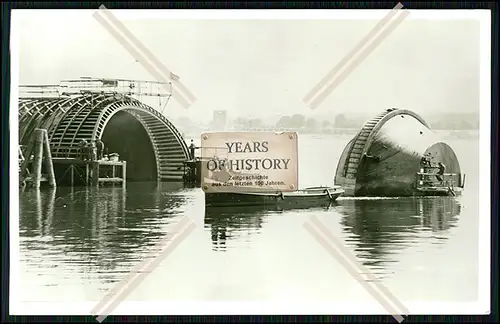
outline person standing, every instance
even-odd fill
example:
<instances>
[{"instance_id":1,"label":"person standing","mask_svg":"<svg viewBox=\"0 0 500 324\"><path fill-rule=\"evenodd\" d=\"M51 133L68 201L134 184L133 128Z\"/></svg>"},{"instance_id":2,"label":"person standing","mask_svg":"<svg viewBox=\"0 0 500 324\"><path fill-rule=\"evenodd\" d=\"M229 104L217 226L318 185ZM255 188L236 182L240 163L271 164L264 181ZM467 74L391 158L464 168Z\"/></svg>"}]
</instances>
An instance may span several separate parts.
<instances>
[{"instance_id":1,"label":"person standing","mask_svg":"<svg viewBox=\"0 0 500 324\"><path fill-rule=\"evenodd\" d=\"M190 151L191 159L194 160L195 158L195 151L196 147L195 147L193 139L191 139L191 143L189 147Z\"/></svg>"},{"instance_id":2,"label":"person standing","mask_svg":"<svg viewBox=\"0 0 500 324\"><path fill-rule=\"evenodd\" d=\"M436 175L436 178L441 182L445 181L444 180L444 172L445 174L446 166L441 162L439 162L438 165L438 171Z\"/></svg>"},{"instance_id":3,"label":"person standing","mask_svg":"<svg viewBox=\"0 0 500 324\"><path fill-rule=\"evenodd\" d=\"M426 153L421 159L421 163L424 168L426 167L430 167L431 163L430 158L430 153Z\"/></svg>"},{"instance_id":4,"label":"person standing","mask_svg":"<svg viewBox=\"0 0 500 324\"><path fill-rule=\"evenodd\" d=\"M98 160L102 160L103 159L104 147L104 143L98 138L96 142L97 154L97 158Z\"/></svg>"},{"instance_id":5,"label":"person standing","mask_svg":"<svg viewBox=\"0 0 500 324\"><path fill-rule=\"evenodd\" d=\"M86 161L87 159L87 154L86 149L87 151L88 142L84 139L82 139L79 143L79 154L80 158L82 161Z\"/></svg>"},{"instance_id":6,"label":"person standing","mask_svg":"<svg viewBox=\"0 0 500 324\"><path fill-rule=\"evenodd\" d=\"M95 140L91 140L90 146L89 148L90 158L92 162L96 161L97 155L97 149L96 145Z\"/></svg>"}]
</instances>

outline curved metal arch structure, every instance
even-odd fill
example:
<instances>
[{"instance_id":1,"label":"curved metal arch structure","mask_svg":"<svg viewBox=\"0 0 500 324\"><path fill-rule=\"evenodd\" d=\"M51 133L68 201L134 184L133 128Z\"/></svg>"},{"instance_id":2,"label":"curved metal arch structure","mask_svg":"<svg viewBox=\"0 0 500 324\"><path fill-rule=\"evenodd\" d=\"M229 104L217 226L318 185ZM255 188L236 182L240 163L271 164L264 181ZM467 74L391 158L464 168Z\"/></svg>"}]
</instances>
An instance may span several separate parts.
<instances>
[{"instance_id":1,"label":"curved metal arch structure","mask_svg":"<svg viewBox=\"0 0 500 324\"><path fill-rule=\"evenodd\" d=\"M157 176L160 180L182 180L183 172L182 167L184 161L190 158L188 148L181 134L169 120L153 108L148 106L133 98L119 94L88 92L80 95L56 98L38 98L20 99L19 108L19 138L20 144L27 144L35 128L44 128L48 130L53 157L78 158L78 145L81 140L96 139L101 138L110 120L119 112L126 112L140 122L149 136L156 160Z\"/></svg>"},{"instance_id":2,"label":"curved metal arch structure","mask_svg":"<svg viewBox=\"0 0 500 324\"><path fill-rule=\"evenodd\" d=\"M341 173L346 178L355 180L359 165L363 154L366 153L372 142L374 137L384 125L386 123L393 118L400 115L407 115L416 119L430 130L429 126L421 116L409 110L400 110L395 108L391 108L381 113L372 119L368 120L361 129L348 144L343 151L341 160L345 160L345 163L339 163L337 166L337 174Z\"/></svg>"},{"instance_id":3,"label":"curved metal arch structure","mask_svg":"<svg viewBox=\"0 0 500 324\"><path fill-rule=\"evenodd\" d=\"M408 110L392 108L385 111L366 122L361 129L345 147L337 165L335 180L337 184L344 186L346 196L369 195L391 196L396 195L409 195L412 190L410 185L419 169L420 157L427 152L429 148L434 147L434 153L437 158L452 166L453 172L460 173L458 161L451 148L443 146L436 147L438 142L429 126L423 118L414 112ZM367 161L365 154L369 156L374 156L381 159L380 163ZM402 118L394 119L398 116Z\"/></svg>"}]
</instances>

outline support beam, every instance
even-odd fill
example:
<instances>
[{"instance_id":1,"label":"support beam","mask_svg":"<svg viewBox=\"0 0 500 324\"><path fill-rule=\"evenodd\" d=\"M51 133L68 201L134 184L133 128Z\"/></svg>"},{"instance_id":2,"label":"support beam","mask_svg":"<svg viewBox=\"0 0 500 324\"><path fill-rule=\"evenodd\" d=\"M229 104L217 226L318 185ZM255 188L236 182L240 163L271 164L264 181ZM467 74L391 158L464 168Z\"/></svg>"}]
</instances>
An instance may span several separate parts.
<instances>
[{"instance_id":1,"label":"support beam","mask_svg":"<svg viewBox=\"0 0 500 324\"><path fill-rule=\"evenodd\" d=\"M47 174L47 176L50 187L55 188L56 188L56 180L54 170L51 153L49 140L47 132L47 130L43 129L42 131L43 135L44 149L44 157L45 167Z\"/></svg>"},{"instance_id":2,"label":"support beam","mask_svg":"<svg viewBox=\"0 0 500 324\"><path fill-rule=\"evenodd\" d=\"M123 181L122 183L124 187L126 184L126 161L123 161L122 164L122 175Z\"/></svg>"},{"instance_id":3,"label":"support beam","mask_svg":"<svg viewBox=\"0 0 500 324\"><path fill-rule=\"evenodd\" d=\"M39 189L42 177L42 168L43 152L43 148L44 134L42 129L35 129L35 140L33 168L33 184L32 184L35 189Z\"/></svg>"}]
</instances>

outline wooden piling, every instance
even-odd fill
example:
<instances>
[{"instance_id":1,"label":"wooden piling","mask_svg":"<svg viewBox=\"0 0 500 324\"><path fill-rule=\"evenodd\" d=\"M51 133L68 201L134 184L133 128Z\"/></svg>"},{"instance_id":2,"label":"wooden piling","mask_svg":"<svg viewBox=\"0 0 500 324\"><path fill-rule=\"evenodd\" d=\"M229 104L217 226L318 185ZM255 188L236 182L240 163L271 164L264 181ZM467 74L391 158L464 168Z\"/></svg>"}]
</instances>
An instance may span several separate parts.
<instances>
[{"instance_id":1,"label":"wooden piling","mask_svg":"<svg viewBox=\"0 0 500 324\"><path fill-rule=\"evenodd\" d=\"M56 179L53 165L50 147L47 130L43 129L42 131L43 135L44 153L43 152L44 158L45 166L50 187L55 188L56 188Z\"/></svg>"},{"instance_id":2,"label":"wooden piling","mask_svg":"<svg viewBox=\"0 0 500 324\"><path fill-rule=\"evenodd\" d=\"M74 168L75 168L73 164L71 164L69 168L70 168L70 175L71 187L75 186L74 185Z\"/></svg>"},{"instance_id":3,"label":"wooden piling","mask_svg":"<svg viewBox=\"0 0 500 324\"><path fill-rule=\"evenodd\" d=\"M34 146L34 141L30 141L28 147L27 145L27 150L25 150L24 155L24 160L22 164L21 169L20 177L23 181L29 172L28 171L28 166L31 160L31 156L33 152Z\"/></svg>"},{"instance_id":4,"label":"wooden piling","mask_svg":"<svg viewBox=\"0 0 500 324\"><path fill-rule=\"evenodd\" d=\"M93 186L97 187L99 184L99 162L97 161L93 161L92 164L92 186Z\"/></svg>"},{"instance_id":5,"label":"wooden piling","mask_svg":"<svg viewBox=\"0 0 500 324\"><path fill-rule=\"evenodd\" d=\"M35 139L34 150L33 173L33 187L39 190L42 176L42 166L43 152L43 148L44 134L42 129L35 129Z\"/></svg>"},{"instance_id":6,"label":"wooden piling","mask_svg":"<svg viewBox=\"0 0 500 324\"><path fill-rule=\"evenodd\" d=\"M122 161L122 176L123 182L122 180L122 184L125 188L126 182L126 161Z\"/></svg>"}]
</instances>

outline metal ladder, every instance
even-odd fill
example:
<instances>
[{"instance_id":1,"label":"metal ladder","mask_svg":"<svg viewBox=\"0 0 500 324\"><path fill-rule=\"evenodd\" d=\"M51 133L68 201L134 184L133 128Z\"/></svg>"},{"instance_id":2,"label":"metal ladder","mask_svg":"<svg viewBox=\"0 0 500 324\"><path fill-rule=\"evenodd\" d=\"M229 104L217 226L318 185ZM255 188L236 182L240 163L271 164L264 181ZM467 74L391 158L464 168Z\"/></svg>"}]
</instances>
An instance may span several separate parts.
<instances>
[{"instance_id":1,"label":"metal ladder","mask_svg":"<svg viewBox=\"0 0 500 324\"><path fill-rule=\"evenodd\" d=\"M344 173L346 178L351 179L355 179L357 172L362 156L365 152L365 147L368 139L376 125L388 114L392 111L385 111L374 118L370 120L365 123L360 131L357 135L350 150L346 163L344 167Z\"/></svg>"}]
</instances>

